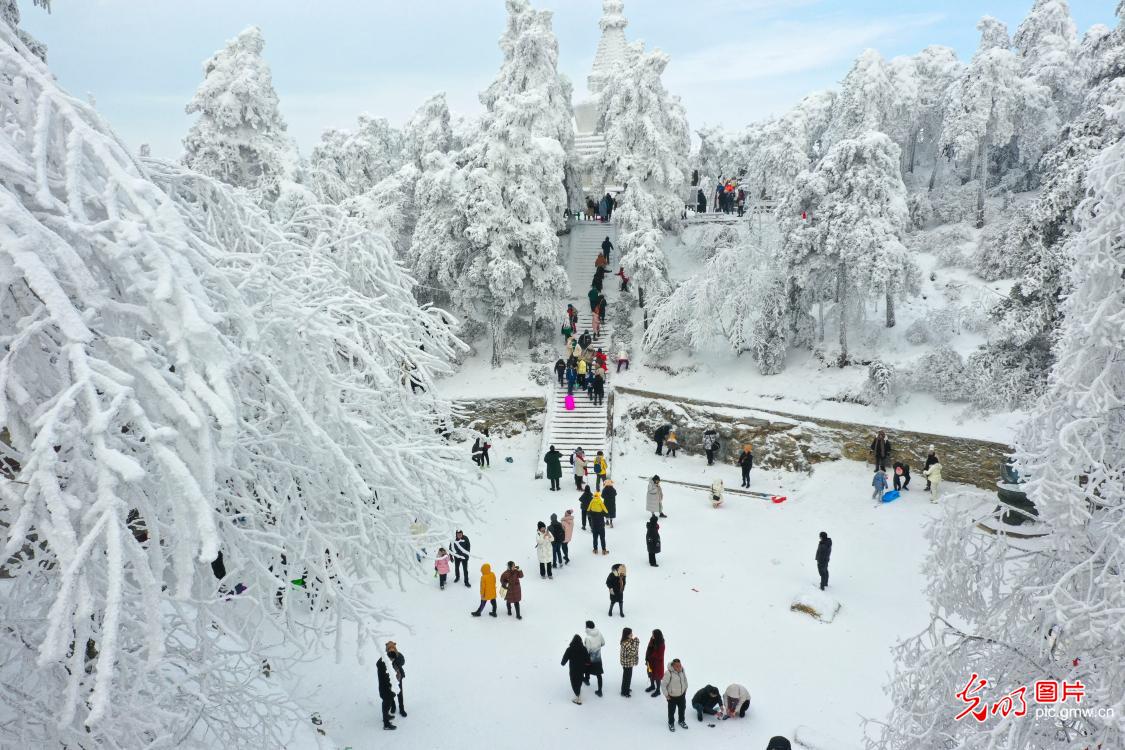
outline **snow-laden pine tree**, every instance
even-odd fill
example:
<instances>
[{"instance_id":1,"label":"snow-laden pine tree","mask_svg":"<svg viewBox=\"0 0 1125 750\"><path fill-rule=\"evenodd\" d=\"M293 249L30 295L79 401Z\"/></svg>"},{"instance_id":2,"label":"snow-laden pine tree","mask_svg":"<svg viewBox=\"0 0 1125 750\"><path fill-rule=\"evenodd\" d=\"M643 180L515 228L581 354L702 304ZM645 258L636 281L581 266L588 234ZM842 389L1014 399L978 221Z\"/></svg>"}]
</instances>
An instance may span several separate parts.
<instances>
[{"instance_id":1,"label":"snow-laden pine tree","mask_svg":"<svg viewBox=\"0 0 1125 750\"><path fill-rule=\"evenodd\" d=\"M20 28L21 15L17 0L0 0L0 23L6 23L13 28L17 36L28 48L31 52L43 62L47 61L47 46ZM49 9L49 0L35 0L35 5Z\"/></svg>"},{"instance_id":2,"label":"snow-laden pine tree","mask_svg":"<svg viewBox=\"0 0 1125 750\"><path fill-rule=\"evenodd\" d=\"M447 153L451 150L453 138L451 123L451 116L445 92L441 92L430 97L418 108L405 125L402 132L403 144L402 153L403 161L413 163L419 170L423 167L422 158L433 152Z\"/></svg>"},{"instance_id":3,"label":"snow-laden pine tree","mask_svg":"<svg viewBox=\"0 0 1125 750\"><path fill-rule=\"evenodd\" d=\"M980 47L952 90L941 136L942 143L953 148L962 159L972 154L977 190L976 227L983 227L985 222L985 196L990 180L990 162L993 148L1006 148L1014 138L1019 138L1021 158L1033 164L1058 128L1049 90L1037 81L1024 75L1022 62L1011 49L1006 27L996 19L985 17L978 25L981 35Z\"/></svg>"},{"instance_id":4,"label":"snow-laden pine tree","mask_svg":"<svg viewBox=\"0 0 1125 750\"><path fill-rule=\"evenodd\" d=\"M876 50L867 49L858 57L841 85L839 94L835 99L831 122L823 137L825 151L837 142L846 138L853 138L870 131L880 131L890 135L891 125L896 124L896 98L900 95L892 78L892 71L883 58Z\"/></svg>"},{"instance_id":5,"label":"snow-laden pine tree","mask_svg":"<svg viewBox=\"0 0 1125 750\"><path fill-rule=\"evenodd\" d=\"M1121 716L1125 663L1121 610L1125 596L1123 512L1125 504L1125 370L1120 343L1125 340L1125 296L1123 283L1125 219L1125 143L1117 140L1091 161L1086 180L1090 195L1080 209L1063 324L1049 386L1017 442L1017 458L1044 537L1028 541L979 533L975 521L952 509L931 532L932 549L925 565L934 614L928 630L896 648L899 666L889 690L896 707L881 732L867 743L872 750L935 750L955 747L982 750L1077 750L1125 747ZM1036 681L1080 683L1083 698L1045 707L1089 710L1083 713L1036 716ZM988 681L980 692L984 720L954 718L967 705L956 698L974 676ZM1022 690L1012 708L1027 707L1027 716L1003 716L989 709L1006 695ZM1125 112L1120 97L1109 114L1120 121Z\"/></svg>"},{"instance_id":6,"label":"snow-laden pine tree","mask_svg":"<svg viewBox=\"0 0 1125 750\"><path fill-rule=\"evenodd\" d=\"M1035 0L1032 9L1016 30L1012 42L1023 63L1024 73L1049 89L1059 121L1068 121L1081 101L1084 79L1079 70L1077 29L1070 12L1067 0Z\"/></svg>"},{"instance_id":7,"label":"snow-laden pine tree","mask_svg":"<svg viewBox=\"0 0 1125 750\"><path fill-rule=\"evenodd\" d=\"M940 157L938 138L950 88L959 78L963 68L952 49L941 46L928 46L915 55L892 60L892 78L897 89L898 115L901 127L905 128L905 141L898 141L903 150L903 175L913 174L918 165L934 164Z\"/></svg>"},{"instance_id":8,"label":"snow-laden pine tree","mask_svg":"<svg viewBox=\"0 0 1125 750\"><path fill-rule=\"evenodd\" d=\"M189 168L219 179L228 184L250 190L261 200L268 203L278 197L283 182L295 178L298 165L296 146L288 136L269 67L263 58L264 39L259 28L251 27L242 32L203 64L204 78L185 110L190 114L199 113L199 118L184 139L185 154L183 160Z\"/></svg>"},{"instance_id":9,"label":"snow-laden pine tree","mask_svg":"<svg viewBox=\"0 0 1125 750\"><path fill-rule=\"evenodd\" d=\"M409 525L416 516L437 530L460 499L453 454L438 432L450 410L429 388L454 346L440 312L420 309L383 242L328 208L291 219L304 225L278 229L244 192L172 165L138 164L90 107L66 94L7 24L0 24L0 146L9 167L0 172L0 422L4 425L0 512L7 582L0 606L1 745L16 747L284 746L289 705L256 676L268 650L287 642L309 648L346 621L356 622L362 643L385 616L371 592L415 571Z\"/></svg>"},{"instance_id":10,"label":"snow-laden pine tree","mask_svg":"<svg viewBox=\"0 0 1125 750\"><path fill-rule=\"evenodd\" d=\"M907 224L906 194L899 170L900 149L883 133L868 132L857 138L838 141L811 172L800 176L777 210L782 239L782 254L789 283L793 315L808 314L813 304L821 308L830 301L835 304L842 363L848 360L848 331L851 312L866 299L881 295L886 301L886 326L894 326L894 300L902 292L911 267L901 240ZM831 288L831 298L824 293Z\"/></svg>"},{"instance_id":11,"label":"snow-laden pine tree","mask_svg":"<svg viewBox=\"0 0 1125 750\"><path fill-rule=\"evenodd\" d=\"M821 153L821 141L829 124L837 94L827 90L808 95L782 117L750 127L748 136L740 141L735 161L748 167L747 176L752 190L762 197L776 199L786 192L800 174L808 169Z\"/></svg>"},{"instance_id":12,"label":"snow-laden pine tree","mask_svg":"<svg viewBox=\"0 0 1125 750\"><path fill-rule=\"evenodd\" d=\"M356 128L352 131L326 130L310 155L308 167L308 180L323 202L339 203L349 198L363 194L394 173L403 163L403 135L384 118L376 118L365 114L359 116Z\"/></svg>"}]
</instances>

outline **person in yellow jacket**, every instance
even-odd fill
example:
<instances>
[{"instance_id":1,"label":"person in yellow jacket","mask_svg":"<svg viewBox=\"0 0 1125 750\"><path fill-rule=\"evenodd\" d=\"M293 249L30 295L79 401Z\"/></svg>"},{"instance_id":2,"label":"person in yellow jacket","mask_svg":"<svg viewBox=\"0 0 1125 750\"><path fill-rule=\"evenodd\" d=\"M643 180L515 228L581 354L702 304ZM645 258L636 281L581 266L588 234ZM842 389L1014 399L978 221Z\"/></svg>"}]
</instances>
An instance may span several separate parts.
<instances>
[{"instance_id":1,"label":"person in yellow jacket","mask_svg":"<svg viewBox=\"0 0 1125 750\"><path fill-rule=\"evenodd\" d=\"M598 451L593 463L594 472L596 476L596 489L601 491L604 482L606 481L606 477L608 470L608 463L602 451Z\"/></svg>"},{"instance_id":2,"label":"person in yellow jacket","mask_svg":"<svg viewBox=\"0 0 1125 750\"><path fill-rule=\"evenodd\" d=\"M484 563L481 567L480 592L481 599L479 607L470 614L475 617L480 617L485 607L486 603L491 602L491 612L489 613L491 617L497 617L497 600L496 577L488 563Z\"/></svg>"},{"instance_id":3,"label":"person in yellow jacket","mask_svg":"<svg viewBox=\"0 0 1125 750\"><path fill-rule=\"evenodd\" d=\"M577 362L577 377L580 388L585 388L588 369L587 362L580 357Z\"/></svg>"},{"instance_id":4,"label":"person in yellow jacket","mask_svg":"<svg viewBox=\"0 0 1125 750\"><path fill-rule=\"evenodd\" d=\"M678 439L674 429L670 430L665 440L665 448L667 449L669 457L675 457L678 449L679 448Z\"/></svg>"},{"instance_id":5,"label":"person in yellow jacket","mask_svg":"<svg viewBox=\"0 0 1125 750\"><path fill-rule=\"evenodd\" d=\"M587 521L592 533L594 554L598 553L599 538L601 543L601 554L607 555L605 536L606 522L608 515L608 510L600 492L595 492L587 508Z\"/></svg>"}]
</instances>

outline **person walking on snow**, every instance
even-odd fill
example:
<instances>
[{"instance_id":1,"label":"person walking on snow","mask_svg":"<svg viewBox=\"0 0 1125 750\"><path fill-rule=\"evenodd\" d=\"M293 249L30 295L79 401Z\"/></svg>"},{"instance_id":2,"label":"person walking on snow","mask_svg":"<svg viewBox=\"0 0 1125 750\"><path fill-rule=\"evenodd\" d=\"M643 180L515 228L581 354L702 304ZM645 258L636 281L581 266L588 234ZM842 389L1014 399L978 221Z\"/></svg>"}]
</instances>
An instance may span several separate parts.
<instances>
[{"instance_id":1,"label":"person walking on snow","mask_svg":"<svg viewBox=\"0 0 1125 750\"><path fill-rule=\"evenodd\" d=\"M591 311L597 308L597 303L600 293L596 288L592 287L588 292L587 296L590 306Z\"/></svg>"},{"instance_id":2,"label":"person walking on snow","mask_svg":"<svg viewBox=\"0 0 1125 750\"><path fill-rule=\"evenodd\" d=\"M508 616L512 616L512 610L514 605L517 621L522 619L520 604L522 600L522 586L520 580L524 575L521 569L512 561L508 561L506 571L501 575L500 584L504 592L504 599Z\"/></svg>"},{"instance_id":3,"label":"person walking on snow","mask_svg":"<svg viewBox=\"0 0 1125 750\"><path fill-rule=\"evenodd\" d=\"M559 386L563 387L565 383L566 363L562 358L559 358L555 364L554 369L558 382Z\"/></svg>"},{"instance_id":4,"label":"person walking on snow","mask_svg":"<svg viewBox=\"0 0 1125 750\"><path fill-rule=\"evenodd\" d=\"M595 489L600 491L606 478L608 467L603 451L598 450L593 462L593 468L596 479L596 484Z\"/></svg>"},{"instance_id":5,"label":"person walking on snow","mask_svg":"<svg viewBox=\"0 0 1125 750\"><path fill-rule=\"evenodd\" d=\"M376 664L378 687L381 704L383 730L396 730L397 728L392 722L392 718L395 708L395 695L391 681L392 667L385 655L379 657Z\"/></svg>"},{"instance_id":6,"label":"person walking on snow","mask_svg":"<svg viewBox=\"0 0 1125 750\"><path fill-rule=\"evenodd\" d=\"M881 501L883 494L887 489L888 485L887 478L885 471L877 467L872 480L873 492L873 498L877 503Z\"/></svg>"},{"instance_id":7,"label":"person walking on snow","mask_svg":"<svg viewBox=\"0 0 1125 750\"><path fill-rule=\"evenodd\" d=\"M706 454L708 467L713 465L716 453L719 447L719 433L713 426L704 431L702 438L702 444Z\"/></svg>"},{"instance_id":8,"label":"person walking on snow","mask_svg":"<svg viewBox=\"0 0 1125 750\"><path fill-rule=\"evenodd\" d=\"M577 371L575 366L567 366L566 372L567 394L572 396L577 380Z\"/></svg>"},{"instance_id":9,"label":"person walking on snow","mask_svg":"<svg viewBox=\"0 0 1125 750\"><path fill-rule=\"evenodd\" d=\"M631 682L633 669L637 666L639 659L639 638L634 636L631 628L627 627L623 629L620 641L620 661L623 671L621 690L620 694L624 697L631 697Z\"/></svg>"},{"instance_id":10,"label":"person walking on snow","mask_svg":"<svg viewBox=\"0 0 1125 750\"><path fill-rule=\"evenodd\" d=\"M694 694L691 702L692 708L696 713L698 721L703 722L703 714L714 715L719 715L723 708L722 703L722 696L717 687L708 684Z\"/></svg>"},{"instance_id":11,"label":"person walking on snow","mask_svg":"<svg viewBox=\"0 0 1125 750\"><path fill-rule=\"evenodd\" d=\"M675 429L669 431L666 438L665 445L668 451L668 455L671 457L675 457L679 447L678 439L674 430Z\"/></svg>"},{"instance_id":12,"label":"person walking on snow","mask_svg":"<svg viewBox=\"0 0 1125 750\"><path fill-rule=\"evenodd\" d=\"M494 618L497 617L497 608L496 577L488 563L484 563L481 567L480 596L481 600L478 609L470 613L475 617L480 617L485 607L486 603L491 603L491 609L490 616Z\"/></svg>"},{"instance_id":13,"label":"person walking on snow","mask_svg":"<svg viewBox=\"0 0 1125 750\"><path fill-rule=\"evenodd\" d=\"M645 692L651 693L653 698L661 695L661 682L664 675L664 667L665 645L664 638L661 630L654 629L647 645L645 655L646 669L650 683Z\"/></svg>"},{"instance_id":14,"label":"person walking on snow","mask_svg":"<svg viewBox=\"0 0 1125 750\"><path fill-rule=\"evenodd\" d=\"M464 583L465 587L471 587L471 583L468 575L468 561L470 556L471 544L469 539L461 530L457 530L455 534L455 539L450 546L454 561L455 583L460 582L462 569L464 573Z\"/></svg>"},{"instance_id":15,"label":"person walking on snow","mask_svg":"<svg viewBox=\"0 0 1125 750\"><path fill-rule=\"evenodd\" d=\"M924 471L924 475L929 483L931 490L931 503L937 504L941 486L943 481L942 474L942 464L937 460Z\"/></svg>"},{"instance_id":16,"label":"person walking on snow","mask_svg":"<svg viewBox=\"0 0 1125 750\"><path fill-rule=\"evenodd\" d=\"M624 293L628 291L628 285L630 278L625 274L623 266L620 266L618 271L615 275L621 278L619 289L620 292Z\"/></svg>"},{"instance_id":17,"label":"person walking on snow","mask_svg":"<svg viewBox=\"0 0 1125 750\"><path fill-rule=\"evenodd\" d=\"M891 444L884 431L879 431L871 443L870 449L873 453L875 466L879 469L885 472L888 458L892 450Z\"/></svg>"},{"instance_id":18,"label":"person walking on snow","mask_svg":"<svg viewBox=\"0 0 1125 750\"><path fill-rule=\"evenodd\" d=\"M832 549L832 539L822 530L819 534L819 540L815 558L820 579L820 590L824 590L827 586L829 577L828 567Z\"/></svg>"},{"instance_id":19,"label":"person walking on snow","mask_svg":"<svg viewBox=\"0 0 1125 750\"><path fill-rule=\"evenodd\" d=\"M572 539L574 527L574 519L573 510L569 509L565 511L561 524L564 530L564 534L562 546L563 558L564 564L568 565L570 561L569 558L569 544Z\"/></svg>"},{"instance_id":20,"label":"person walking on snow","mask_svg":"<svg viewBox=\"0 0 1125 750\"><path fill-rule=\"evenodd\" d=\"M608 513L600 493L594 492L587 509L587 517L592 535L593 548L594 554L598 554L598 545L600 540L602 555L608 555L605 539L605 525Z\"/></svg>"},{"instance_id":21,"label":"person walking on snow","mask_svg":"<svg viewBox=\"0 0 1125 750\"><path fill-rule=\"evenodd\" d=\"M552 564L556 570L560 568L563 563L563 555L562 550L565 530L562 524L558 519L557 514L550 514L551 523L547 527L548 531L552 538Z\"/></svg>"},{"instance_id":22,"label":"person walking on snow","mask_svg":"<svg viewBox=\"0 0 1125 750\"><path fill-rule=\"evenodd\" d=\"M934 445L930 445L928 454L924 464L923 476L925 476L925 472L929 470L932 465L940 462L936 454L936 449ZM931 480L927 479L926 491L932 491L932 485Z\"/></svg>"},{"instance_id":23,"label":"person walking on snow","mask_svg":"<svg viewBox=\"0 0 1125 750\"><path fill-rule=\"evenodd\" d=\"M702 189L697 190L697 213L702 214L706 213L706 209L707 203L706 197Z\"/></svg>"},{"instance_id":24,"label":"person walking on snow","mask_svg":"<svg viewBox=\"0 0 1125 750\"><path fill-rule=\"evenodd\" d=\"M597 687L595 693L598 697L602 697L603 679L604 670L601 651L605 644L605 639L595 626L594 622L587 620L586 625L586 636L583 642L588 654L586 684L590 684L589 677L597 677Z\"/></svg>"},{"instance_id":25,"label":"person walking on snow","mask_svg":"<svg viewBox=\"0 0 1125 750\"><path fill-rule=\"evenodd\" d=\"M667 517L663 511L663 492L658 475L655 475L650 479L646 493L646 510L651 513L663 518Z\"/></svg>"},{"instance_id":26,"label":"person walking on snow","mask_svg":"<svg viewBox=\"0 0 1125 750\"><path fill-rule=\"evenodd\" d=\"M749 707L750 703L750 695L746 687L737 683L733 683L726 688L724 695L726 712L727 718L734 718L736 711L739 718L744 718Z\"/></svg>"},{"instance_id":27,"label":"person walking on snow","mask_svg":"<svg viewBox=\"0 0 1125 750\"><path fill-rule=\"evenodd\" d=\"M537 525L536 548L537 556L541 578L553 579L552 570L552 547L553 537L547 529L546 524L540 521Z\"/></svg>"},{"instance_id":28,"label":"person walking on snow","mask_svg":"<svg viewBox=\"0 0 1125 750\"><path fill-rule=\"evenodd\" d=\"M601 244L602 255L606 258L607 264L610 259L611 253L614 247L608 235Z\"/></svg>"},{"instance_id":29,"label":"person walking on snow","mask_svg":"<svg viewBox=\"0 0 1125 750\"><path fill-rule=\"evenodd\" d=\"M592 319L591 326L593 339L597 339L600 335L601 327L601 317L597 310L592 312Z\"/></svg>"},{"instance_id":30,"label":"person walking on snow","mask_svg":"<svg viewBox=\"0 0 1125 750\"><path fill-rule=\"evenodd\" d=\"M587 362L583 359L579 359L577 363L577 375L578 385L580 389L584 389L586 386L587 372Z\"/></svg>"},{"instance_id":31,"label":"person walking on snow","mask_svg":"<svg viewBox=\"0 0 1125 750\"><path fill-rule=\"evenodd\" d=\"M669 425L662 425L653 433L653 438L656 443L655 455L663 455L663 448L665 440L673 428Z\"/></svg>"},{"instance_id":32,"label":"person walking on snow","mask_svg":"<svg viewBox=\"0 0 1125 750\"><path fill-rule=\"evenodd\" d=\"M711 500L713 508L717 508L722 505L724 497L724 485L721 478L716 478L711 485Z\"/></svg>"},{"instance_id":33,"label":"person walking on snow","mask_svg":"<svg viewBox=\"0 0 1125 750\"><path fill-rule=\"evenodd\" d=\"M594 405L599 406L604 402L605 384L604 369L598 369L593 377L592 386L593 401Z\"/></svg>"},{"instance_id":34,"label":"person walking on snow","mask_svg":"<svg viewBox=\"0 0 1125 750\"><path fill-rule=\"evenodd\" d=\"M444 547L440 547L434 565L435 571L439 578L439 589L444 591L450 566L450 557Z\"/></svg>"},{"instance_id":35,"label":"person walking on snow","mask_svg":"<svg viewBox=\"0 0 1125 750\"><path fill-rule=\"evenodd\" d=\"M614 564L606 580L606 586L609 591L610 605L608 616L612 617L612 612L614 604L618 605L620 616L624 618L623 607L624 590L626 585L626 566L623 564Z\"/></svg>"},{"instance_id":36,"label":"person walking on snow","mask_svg":"<svg viewBox=\"0 0 1125 750\"><path fill-rule=\"evenodd\" d=\"M661 541L659 531L659 524L657 515L652 514L646 524L646 545L650 566L657 567L656 556L661 550Z\"/></svg>"},{"instance_id":37,"label":"person walking on snow","mask_svg":"<svg viewBox=\"0 0 1125 750\"><path fill-rule=\"evenodd\" d=\"M753 467L753 459L752 446L748 444L743 447L743 450L738 459L738 463L741 470L742 482L741 486L744 488L750 488L750 473Z\"/></svg>"},{"instance_id":38,"label":"person walking on snow","mask_svg":"<svg viewBox=\"0 0 1125 750\"><path fill-rule=\"evenodd\" d=\"M558 491L561 489L560 484L562 474L561 459L561 453L556 449L554 445L551 445L549 450L544 456L544 462L546 465L546 475L550 482L550 491Z\"/></svg>"},{"instance_id":39,"label":"person walking on snow","mask_svg":"<svg viewBox=\"0 0 1125 750\"><path fill-rule=\"evenodd\" d=\"M610 528L614 528L614 521L616 517L616 507L617 491L613 480L606 479L604 486L601 491L602 493L602 499L605 504L607 511L607 523Z\"/></svg>"},{"instance_id":40,"label":"person walking on snow","mask_svg":"<svg viewBox=\"0 0 1125 750\"><path fill-rule=\"evenodd\" d=\"M573 703L581 705L582 701L580 694L587 666L588 653L579 634L575 634L563 655L560 665L569 666L569 676L571 688L574 694Z\"/></svg>"},{"instance_id":41,"label":"person walking on snow","mask_svg":"<svg viewBox=\"0 0 1125 750\"><path fill-rule=\"evenodd\" d=\"M686 694L688 690L688 681L680 659L673 659L665 672L660 685L667 702L668 712L668 726L670 731L675 732L674 715L678 712L678 722L680 727L685 730L689 728L685 721L686 699Z\"/></svg>"},{"instance_id":42,"label":"person walking on snow","mask_svg":"<svg viewBox=\"0 0 1125 750\"><path fill-rule=\"evenodd\" d=\"M389 660L395 676L397 688L397 703L399 715L404 718L408 716L404 706L403 680L405 679L405 658L397 648L397 644L393 641L388 641L385 646L385 650L386 656ZM390 711L394 714L394 705Z\"/></svg>"},{"instance_id":43,"label":"person walking on snow","mask_svg":"<svg viewBox=\"0 0 1125 750\"><path fill-rule=\"evenodd\" d=\"M578 501L580 506L582 523L581 528L583 531L587 530L588 518L588 511L589 505L593 498L593 492L589 486L585 485Z\"/></svg>"},{"instance_id":44,"label":"person walking on snow","mask_svg":"<svg viewBox=\"0 0 1125 750\"><path fill-rule=\"evenodd\" d=\"M587 465L584 454L577 448L575 453L571 458L576 488L581 490L585 483L585 478L587 470Z\"/></svg>"}]
</instances>

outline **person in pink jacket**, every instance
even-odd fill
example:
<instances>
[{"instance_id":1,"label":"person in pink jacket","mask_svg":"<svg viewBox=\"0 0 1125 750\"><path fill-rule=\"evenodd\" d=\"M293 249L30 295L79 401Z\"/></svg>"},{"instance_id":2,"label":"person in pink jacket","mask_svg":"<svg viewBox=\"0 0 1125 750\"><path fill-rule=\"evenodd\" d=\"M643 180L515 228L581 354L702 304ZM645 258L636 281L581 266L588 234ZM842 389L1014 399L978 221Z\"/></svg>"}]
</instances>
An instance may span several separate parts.
<instances>
[{"instance_id":1,"label":"person in pink jacket","mask_svg":"<svg viewBox=\"0 0 1125 750\"><path fill-rule=\"evenodd\" d=\"M568 509L565 513L561 521L564 531L564 536L562 545L562 549L564 558L564 565L570 563L568 547L573 535L574 523L574 519L573 510Z\"/></svg>"},{"instance_id":2,"label":"person in pink jacket","mask_svg":"<svg viewBox=\"0 0 1125 750\"><path fill-rule=\"evenodd\" d=\"M450 557L444 548L439 548L437 556L435 560L434 567L439 579L440 590L444 590L450 565Z\"/></svg>"}]
</instances>

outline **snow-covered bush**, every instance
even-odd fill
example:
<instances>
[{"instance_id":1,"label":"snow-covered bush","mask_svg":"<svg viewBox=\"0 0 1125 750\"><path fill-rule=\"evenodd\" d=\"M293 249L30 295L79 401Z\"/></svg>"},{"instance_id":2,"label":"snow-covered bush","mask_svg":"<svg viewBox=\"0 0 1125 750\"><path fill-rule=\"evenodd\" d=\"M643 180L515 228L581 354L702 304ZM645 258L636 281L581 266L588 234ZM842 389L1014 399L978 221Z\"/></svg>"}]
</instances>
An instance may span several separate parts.
<instances>
[{"instance_id":1,"label":"snow-covered bush","mask_svg":"<svg viewBox=\"0 0 1125 750\"><path fill-rule=\"evenodd\" d=\"M899 396L899 384L896 370L891 364L881 360L875 360L869 364L867 377L863 389L869 403L873 403L886 405L895 403Z\"/></svg>"},{"instance_id":2,"label":"snow-covered bush","mask_svg":"<svg viewBox=\"0 0 1125 750\"><path fill-rule=\"evenodd\" d=\"M973 269L982 279L989 281L1016 276L1022 272L1028 259L1026 230L1029 226L1028 208L1015 208L1001 219L988 225L981 235L978 249L973 260Z\"/></svg>"},{"instance_id":3,"label":"snow-covered bush","mask_svg":"<svg viewBox=\"0 0 1125 750\"><path fill-rule=\"evenodd\" d=\"M934 210L928 195L924 193L911 193L907 199L907 203L910 226L917 230L923 230L933 222L934 218Z\"/></svg>"},{"instance_id":4,"label":"snow-covered bush","mask_svg":"<svg viewBox=\"0 0 1125 750\"><path fill-rule=\"evenodd\" d=\"M970 268L972 264L971 255L975 251L974 232L965 222L940 226L928 231L917 232L909 236L908 243L912 252L931 254L938 258L941 267L955 267Z\"/></svg>"},{"instance_id":5,"label":"snow-covered bush","mask_svg":"<svg viewBox=\"0 0 1125 750\"><path fill-rule=\"evenodd\" d=\"M910 344L920 345L929 343L931 330L930 324L925 318L918 318L907 327L904 332L904 337Z\"/></svg>"},{"instance_id":6,"label":"snow-covered bush","mask_svg":"<svg viewBox=\"0 0 1125 750\"><path fill-rule=\"evenodd\" d=\"M914 389L933 394L939 401L946 403L966 399L965 365L961 356L951 348L941 346L919 358L911 367L909 381Z\"/></svg>"}]
</instances>

